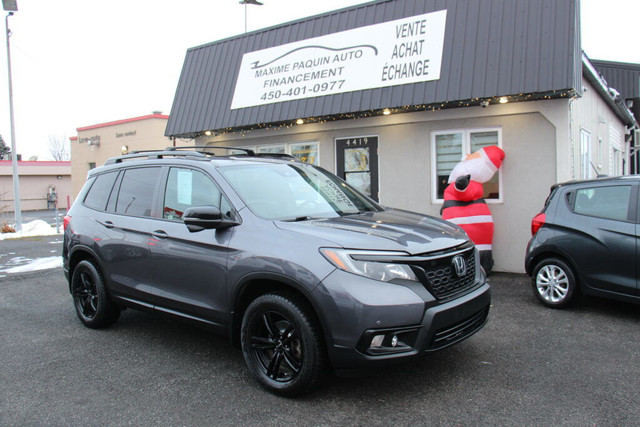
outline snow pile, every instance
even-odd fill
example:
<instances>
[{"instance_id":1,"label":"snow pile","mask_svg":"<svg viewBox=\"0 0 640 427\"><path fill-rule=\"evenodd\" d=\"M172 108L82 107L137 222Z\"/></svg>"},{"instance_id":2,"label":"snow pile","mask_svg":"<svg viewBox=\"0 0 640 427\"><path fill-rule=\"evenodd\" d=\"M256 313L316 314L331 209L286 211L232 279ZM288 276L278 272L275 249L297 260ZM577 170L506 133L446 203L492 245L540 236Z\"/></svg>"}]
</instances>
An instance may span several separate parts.
<instances>
[{"instance_id":1,"label":"snow pile","mask_svg":"<svg viewBox=\"0 0 640 427\"><path fill-rule=\"evenodd\" d=\"M35 220L28 223L22 225L22 232L10 233L0 233L0 240L25 237L40 236L46 236L51 235L62 234L62 227L60 227L61 231L57 233L55 227L50 225L46 222L42 220Z\"/></svg>"},{"instance_id":2,"label":"snow pile","mask_svg":"<svg viewBox=\"0 0 640 427\"><path fill-rule=\"evenodd\" d=\"M19 273L35 271L62 267L63 261L61 256L54 256L52 257L47 257L30 260L27 264L9 268L2 270L0 268L0 273Z\"/></svg>"}]
</instances>

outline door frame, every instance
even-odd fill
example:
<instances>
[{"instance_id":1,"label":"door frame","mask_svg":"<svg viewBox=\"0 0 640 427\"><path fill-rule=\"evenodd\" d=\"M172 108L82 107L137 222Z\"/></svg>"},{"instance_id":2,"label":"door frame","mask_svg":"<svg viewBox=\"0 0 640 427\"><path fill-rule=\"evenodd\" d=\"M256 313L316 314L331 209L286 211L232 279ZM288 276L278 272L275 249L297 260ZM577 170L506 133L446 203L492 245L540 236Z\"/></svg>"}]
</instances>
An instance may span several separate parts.
<instances>
[{"instance_id":1,"label":"door frame","mask_svg":"<svg viewBox=\"0 0 640 427\"><path fill-rule=\"evenodd\" d=\"M371 197L374 201L379 202L380 196L380 158L379 154L380 140L379 135L373 135L368 135L351 136L339 137L334 137L334 163L336 174L337 176L346 181L346 177L344 175L344 155L342 155L342 166L340 166L338 151L339 153L338 142L340 141L352 139L367 138L376 138L375 158L374 162L371 162L372 158L370 154L371 190ZM373 165L375 169L371 169Z\"/></svg>"}]
</instances>

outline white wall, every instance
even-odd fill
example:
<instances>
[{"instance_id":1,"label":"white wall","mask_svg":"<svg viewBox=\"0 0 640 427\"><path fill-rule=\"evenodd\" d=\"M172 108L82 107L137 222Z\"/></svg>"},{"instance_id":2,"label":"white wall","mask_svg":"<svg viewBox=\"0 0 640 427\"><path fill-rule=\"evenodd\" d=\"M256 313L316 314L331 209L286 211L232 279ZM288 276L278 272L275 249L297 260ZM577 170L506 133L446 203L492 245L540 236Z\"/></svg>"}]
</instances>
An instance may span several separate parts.
<instances>
[{"instance_id":1,"label":"white wall","mask_svg":"<svg viewBox=\"0 0 640 427\"><path fill-rule=\"evenodd\" d=\"M496 271L524 272L524 254L530 235L530 221L540 210L551 186L560 180L568 179L566 172L570 165L569 126L568 100L563 99L496 105L491 105L487 108L475 107L408 113L371 118L302 125L276 130L261 130L196 139L196 145L214 143L218 145L244 146L318 140L320 165L335 173L335 155L334 138L378 135L379 141L380 202L386 205L438 216L441 204L431 204L431 162L430 133L437 130L472 128L501 127L504 149L506 156L503 166L503 202L490 204L496 228L493 247Z\"/></svg>"},{"instance_id":2,"label":"white wall","mask_svg":"<svg viewBox=\"0 0 640 427\"><path fill-rule=\"evenodd\" d=\"M587 80L583 79L583 85L586 89L581 98L574 99L571 106L571 134L573 151L572 172L570 179L584 179L581 173L580 142L582 129L590 134L590 157L599 174L614 175L623 174L614 171L628 172L628 165L622 170L619 164L617 169L612 163L613 158L612 153L612 148L618 148L622 159L627 158L628 150L624 142L625 126L605 101L597 93L594 87ZM598 149L599 139L602 139L602 158L598 160ZM591 167L589 178L596 178L595 170Z\"/></svg>"}]
</instances>

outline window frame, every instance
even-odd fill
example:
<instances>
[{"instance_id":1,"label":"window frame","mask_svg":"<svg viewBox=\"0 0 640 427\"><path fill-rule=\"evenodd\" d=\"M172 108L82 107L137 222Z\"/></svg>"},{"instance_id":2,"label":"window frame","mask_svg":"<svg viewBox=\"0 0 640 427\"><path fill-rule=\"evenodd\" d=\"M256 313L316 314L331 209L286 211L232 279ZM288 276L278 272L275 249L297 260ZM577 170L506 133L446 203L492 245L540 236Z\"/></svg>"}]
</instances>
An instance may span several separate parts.
<instances>
[{"instance_id":1,"label":"window frame","mask_svg":"<svg viewBox=\"0 0 640 427\"><path fill-rule=\"evenodd\" d=\"M120 175L120 171L116 170L111 170L103 173L97 174L89 178L93 180L83 197L81 202L84 207L100 212L107 212L109 204L108 203L111 198L118 183ZM106 199L104 202L104 206L100 209L96 207L92 206L87 203L87 199L90 195L99 178L106 176L110 174L115 174L115 178L111 185L111 187L106 195Z\"/></svg>"},{"instance_id":2,"label":"window frame","mask_svg":"<svg viewBox=\"0 0 640 427\"><path fill-rule=\"evenodd\" d=\"M317 153L316 155L317 163L308 163L316 166L320 166L320 144L318 140L311 140L307 141L284 142L271 144L258 145L244 146L239 146L238 148L246 149L250 149L257 153L264 153L261 149L276 147L280 147L284 146L284 153L288 155L292 155L292 147L296 146L309 145L315 144L317 148Z\"/></svg>"},{"instance_id":3,"label":"window frame","mask_svg":"<svg viewBox=\"0 0 640 427\"><path fill-rule=\"evenodd\" d=\"M220 192L220 210L222 207L222 201L225 199L231 210L231 216L227 218L236 221L241 221L241 218L235 206L222 187L209 171L201 168L183 164L171 164L167 165L164 165L162 174L159 180L160 184L158 191L157 210L158 214L153 219L179 224L184 224L184 220L169 219L164 217L164 210L169 177L172 168L181 169L187 169L202 173L205 177L209 179ZM225 217L224 212L222 212L224 218Z\"/></svg>"},{"instance_id":4,"label":"window frame","mask_svg":"<svg viewBox=\"0 0 640 427\"><path fill-rule=\"evenodd\" d=\"M113 212L109 211L112 214L138 218L157 218L158 214L157 210L158 208L159 188L161 184L161 179L164 175L163 166L156 164L154 165L144 165L122 168L118 177L116 180L112 194L117 186L117 192L115 195L115 202L113 206ZM151 206L149 215L140 215L117 211L118 202L121 195L122 187L127 172L129 171L141 169L151 169L153 168L158 169L158 176L153 190L154 192L151 199ZM108 199L106 206L108 210L110 204Z\"/></svg>"},{"instance_id":5,"label":"window frame","mask_svg":"<svg viewBox=\"0 0 640 427\"><path fill-rule=\"evenodd\" d=\"M479 128L463 128L439 130L430 132L431 166L431 204L444 204L444 198L438 198L437 190L438 190L436 138L439 135L448 135L458 133L462 135L462 157L460 161L464 159L466 155L471 154L471 134L475 133L490 132L497 132L498 138L498 147L503 148L502 127L483 127ZM490 204L497 204L504 203L504 186L502 168L497 171L498 177L499 198L486 198L485 201Z\"/></svg>"},{"instance_id":6,"label":"window frame","mask_svg":"<svg viewBox=\"0 0 640 427\"><path fill-rule=\"evenodd\" d=\"M579 147L580 165L580 179L589 179L593 178L591 172L592 172L591 151L591 132L584 128L580 128L580 143Z\"/></svg>"}]
</instances>

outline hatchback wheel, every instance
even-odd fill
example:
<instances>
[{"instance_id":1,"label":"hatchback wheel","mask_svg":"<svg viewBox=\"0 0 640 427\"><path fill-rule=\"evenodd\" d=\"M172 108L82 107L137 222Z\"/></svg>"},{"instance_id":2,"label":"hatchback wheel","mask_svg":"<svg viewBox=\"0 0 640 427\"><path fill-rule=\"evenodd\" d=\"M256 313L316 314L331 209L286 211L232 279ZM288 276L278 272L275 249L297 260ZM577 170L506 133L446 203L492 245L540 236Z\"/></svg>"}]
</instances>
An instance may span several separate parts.
<instances>
[{"instance_id":1,"label":"hatchback wheel","mask_svg":"<svg viewBox=\"0 0 640 427\"><path fill-rule=\"evenodd\" d=\"M103 328L111 325L117 321L121 312L109 299L101 273L91 261L83 260L75 267L72 278L72 293L77 316L86 326L96 329Z\"/></svg>"},{"instance_id":2,"label":"hatchback wheel","mask_svg":"<svg viewBox=\"0 0 640 427\"><path fill-rule=\"evenodd\" d=\"M534 293L539 300L548 307L557 308L563 308L570 304L573 300L576 293L576 282L575 277L570 267L563 261L557 258L549 258L538 263L534 270L532 278L532 284Z\"/></svg>"},{"instance_id":3,"label":"hatchback wheel","mask_svg":"<svg viewBox=\"0 0 640 427\"><path fill-rule=\"evenodd\" d=\"M250 304L245 313L242 324L241 339L244 358L251 372L261 384L274 393L285 396L290 396L302 393L312 387L320 378L324 370L325 360L324 348L319 327L308 305L297 297L286 294L268 294L259 297Z\"/></svg>"}]
</instances>

